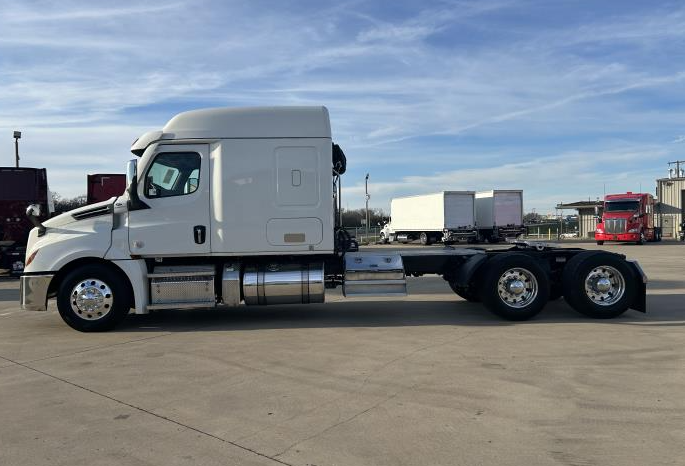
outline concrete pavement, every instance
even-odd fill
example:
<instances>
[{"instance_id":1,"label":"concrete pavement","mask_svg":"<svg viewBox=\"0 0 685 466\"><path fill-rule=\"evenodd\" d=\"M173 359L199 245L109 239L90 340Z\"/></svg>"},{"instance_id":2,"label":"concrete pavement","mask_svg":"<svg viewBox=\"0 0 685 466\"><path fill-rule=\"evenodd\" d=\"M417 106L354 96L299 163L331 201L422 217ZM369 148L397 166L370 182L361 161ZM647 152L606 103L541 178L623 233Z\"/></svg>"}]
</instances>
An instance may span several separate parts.
<instances>
[{"instance_id":1,"label":"concrete pavement","mask_svg":"<svg viewBox=\"0 0 685 466\"><path fill-rule=\"evenodd\" d=\"M334 292L325 305L244 308L228 311L165 311L146 316L130 316L120 330L103 334L81 334L64 325L52 306L47 314L18 311L16 281L0 281L0 465L151 464L430 465L682 465L685 449L685 244L668 242L643 246L607 245L603 247L639 259L650 278L647 315L631 311L612 321L593 321L577 314L561 300L550 304L536 320L520 323L505 322L454 295L439 277L410 279L410 296L401 300L345 300Z\"/></svg>"}]
</instances>

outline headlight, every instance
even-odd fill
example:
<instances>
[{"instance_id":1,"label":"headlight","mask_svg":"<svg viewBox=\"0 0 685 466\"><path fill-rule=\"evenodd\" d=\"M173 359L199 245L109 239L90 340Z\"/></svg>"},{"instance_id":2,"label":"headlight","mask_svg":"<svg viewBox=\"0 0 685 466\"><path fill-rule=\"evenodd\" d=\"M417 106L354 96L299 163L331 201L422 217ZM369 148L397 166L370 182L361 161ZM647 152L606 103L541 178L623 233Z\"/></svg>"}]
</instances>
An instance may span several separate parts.
<instances>
[{"instance_id":1,"label":"headlight","mask_svg":"<svg viewBox=\"0 0 685 466\"><path fill-rule=\"evenodd\" d=\"M601 228L596 228L596 233L598 233L603 234L604 232L605 231Z\"/></svg>"},{"instance_id":2,"label":"headlight","mask_svg":"<svg viewBox=\"0 0 685 466\"><path fill-rule=\"evenodd\" d=\"M628 230L628 233L638 233L639 231L639 229L637 228L633 228Z\"/></svg>"}]
</instances>

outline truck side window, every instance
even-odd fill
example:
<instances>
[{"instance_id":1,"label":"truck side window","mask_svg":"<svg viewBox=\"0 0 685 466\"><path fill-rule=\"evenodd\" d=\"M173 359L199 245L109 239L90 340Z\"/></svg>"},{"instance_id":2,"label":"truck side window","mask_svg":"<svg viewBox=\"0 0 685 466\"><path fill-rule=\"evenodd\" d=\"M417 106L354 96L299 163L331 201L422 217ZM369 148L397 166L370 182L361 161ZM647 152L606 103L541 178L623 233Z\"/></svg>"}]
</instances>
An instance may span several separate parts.
<instances>
[{"instance_id":1,"label":"truck side window","mask_svg":"<svg viewBox=\"0 0 685 466\"><path fill-rule=\"evenodd\" d=\"M157 154L145 177L145 196L149 198L154 198L175 196L189 194L195 192L198 188L201 159L199 153L185 152L170 152Z\"/></svg>"}]
</instances>

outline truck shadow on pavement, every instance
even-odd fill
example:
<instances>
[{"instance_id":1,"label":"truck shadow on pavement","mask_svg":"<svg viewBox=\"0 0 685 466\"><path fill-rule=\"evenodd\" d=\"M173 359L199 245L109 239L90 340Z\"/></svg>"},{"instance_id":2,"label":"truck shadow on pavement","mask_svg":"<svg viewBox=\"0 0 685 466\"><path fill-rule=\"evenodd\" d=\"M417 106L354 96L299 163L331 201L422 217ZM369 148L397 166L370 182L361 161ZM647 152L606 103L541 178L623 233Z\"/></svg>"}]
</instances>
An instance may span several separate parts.
<instances>
[{"instance_id":1,"label":"truck shadow on pavement","mask_svg":"<svg viewBox=\"0 0 685 466\"><path fill-rule=\"evenodd\" d=\"M631 310L616 319L598 320L588 318L576 312L561 299L551 303L534 319L523 322L506 321L492 314L479 304L461 300L447 301L410 300L398 301L335 301L324 304L234 308L203 310L173 310L157 311L148 315L131 315L115 330L127 332L156 332L223 331L304 328L401 327L408 326L501 326L547 324L552 323L572 324L583 323L622 325L685 326L685 309L682 304L683 294L659 294L648 296L648 313L644 314Z\"/></svg>"}]
</instances>

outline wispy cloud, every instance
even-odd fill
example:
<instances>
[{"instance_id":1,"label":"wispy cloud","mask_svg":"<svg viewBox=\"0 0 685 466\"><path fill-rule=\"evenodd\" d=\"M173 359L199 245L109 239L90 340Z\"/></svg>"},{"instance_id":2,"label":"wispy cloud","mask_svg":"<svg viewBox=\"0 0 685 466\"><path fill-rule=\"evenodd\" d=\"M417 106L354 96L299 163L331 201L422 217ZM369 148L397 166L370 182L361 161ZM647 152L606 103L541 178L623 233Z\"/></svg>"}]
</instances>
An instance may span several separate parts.
<instances>
[{"instance_id":1,"label":"wispy cloud","mask_svg":"<svg viewBox=\"0 0 685 466\"><path fill-rule=\"evenodd\" d=\"M377 3L356 1L323 3L299 2L137 2L125 0L103 8L92 2L74 0L66 2L29 2L0 11L0 135L23 128L23 161L47 166L55 189L66 195L81 193L85 156L97 170L122 171L129 142L141 131L158 128L178 111L207 106L322 104L329 106L335 139L344 146L349 160L346 195L352 207L364 201L355 183L371 170L374 201L387 208L389 196L435 189L518 187L526 189L527 206L585 197L608 181L616 190L653 185L653 177L678 150L672 134L681 134L685 119L681 96L685 94L685 51L680 45L685 38L685 9L675 4L669 9L637 4L625 5L619 13L598 3L582 9L563 2L458 1ZM541 173L564 173L552 183ZM620 159L621 154L641 154L639 158Z\"/></svg>"}]
</instances>

